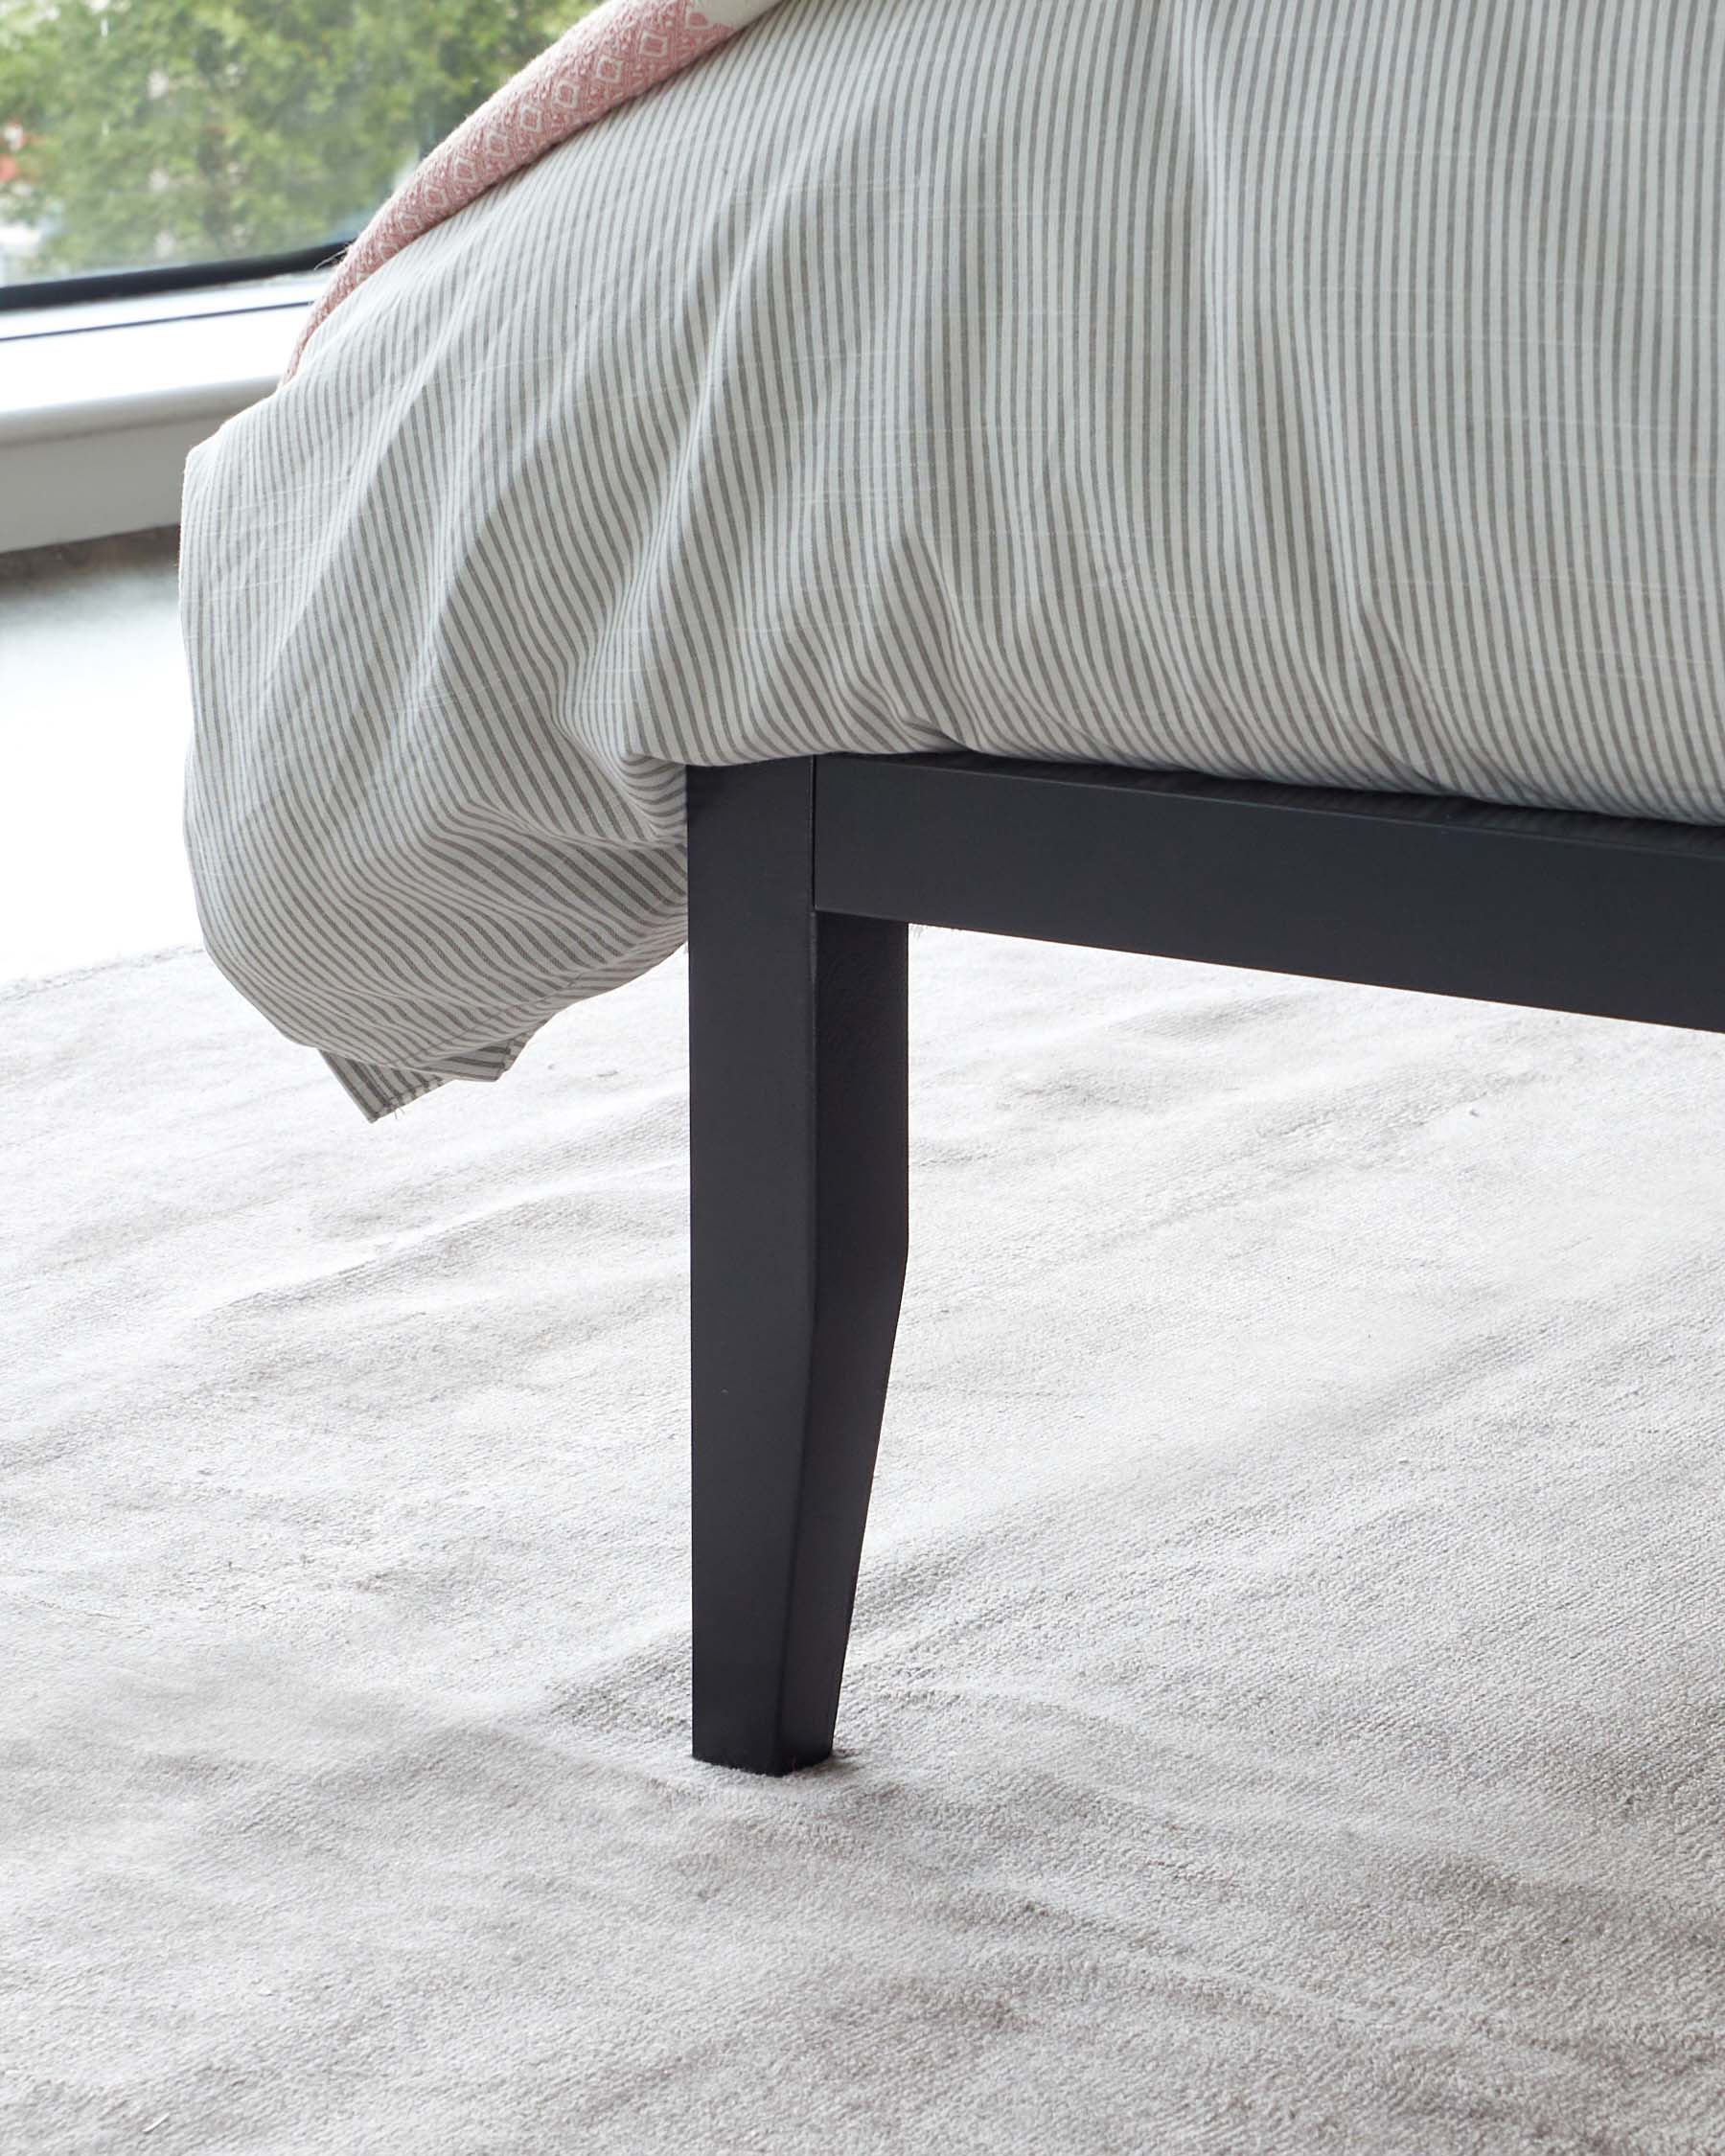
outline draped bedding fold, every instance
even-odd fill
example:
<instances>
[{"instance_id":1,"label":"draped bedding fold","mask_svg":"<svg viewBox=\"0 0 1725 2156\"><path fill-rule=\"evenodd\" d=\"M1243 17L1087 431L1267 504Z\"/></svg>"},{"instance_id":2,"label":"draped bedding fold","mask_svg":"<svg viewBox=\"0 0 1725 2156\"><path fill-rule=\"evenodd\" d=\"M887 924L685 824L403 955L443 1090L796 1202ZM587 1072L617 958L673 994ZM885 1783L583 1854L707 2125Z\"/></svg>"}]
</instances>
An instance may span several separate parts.
<instances>
[{"instance_id":1,"label":"draped bedding fold","mask_svg":"<svg viewBox=\"0 0 1725 2156\"><path fill-rule=\"evenodd\" d=\"M665 0L611 0L426 160L320 301L282 386L193 451L184 491L181 610L195 700L185 833L207 948L227 977L286 1035L315 1047L368 1119L454 1078L496 1079L555 1013L658 964L683 937L682 783L686 768L842 749L886 754L954 748L1725 822L1725 28L1712 0L1551 8L1539 0L807 0L687 10L675 65L606 103L596 55Z\"/></svg>"}]
</instances>

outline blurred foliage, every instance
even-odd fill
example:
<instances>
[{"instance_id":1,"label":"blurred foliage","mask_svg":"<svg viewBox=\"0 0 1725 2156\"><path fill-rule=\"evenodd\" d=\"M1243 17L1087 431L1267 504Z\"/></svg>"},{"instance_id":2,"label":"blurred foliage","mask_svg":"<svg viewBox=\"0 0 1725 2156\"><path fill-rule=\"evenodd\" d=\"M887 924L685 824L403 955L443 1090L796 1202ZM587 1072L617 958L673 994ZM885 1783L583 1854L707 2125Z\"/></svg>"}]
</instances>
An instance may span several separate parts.
<instances>
[{"instance_id":1,"label":"blurred foliage","mask_svg":"<svg viewBox=\"0 0 1725 2156\"><path fill-rule=\"evenodd\" d=\"M103 268L268 254L350 238L417 160L509 77L591 8L581 0L0 0L0 223L33 228L41 236L34 253L12 269L33 278Z\"/></svg>"}]
</instances>

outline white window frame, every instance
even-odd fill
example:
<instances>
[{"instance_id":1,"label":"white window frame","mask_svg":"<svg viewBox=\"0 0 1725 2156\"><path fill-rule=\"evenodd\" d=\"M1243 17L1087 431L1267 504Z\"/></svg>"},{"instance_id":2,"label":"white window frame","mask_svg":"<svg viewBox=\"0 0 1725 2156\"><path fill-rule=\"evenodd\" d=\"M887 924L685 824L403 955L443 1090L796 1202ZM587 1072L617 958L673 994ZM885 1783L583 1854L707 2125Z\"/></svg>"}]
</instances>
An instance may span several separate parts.
<instances>
[{"instance_id":1,"label":"white window frame","mask_svg":"<svg viewBox=\"0 0 1725 2156\"><path fill-rule=\"evenodd\" d=\"M327 274L0 313L0 553L177 523L184 462L190 447L275 388L307 309L327 281Z\"/></svg>"}]
</instances>

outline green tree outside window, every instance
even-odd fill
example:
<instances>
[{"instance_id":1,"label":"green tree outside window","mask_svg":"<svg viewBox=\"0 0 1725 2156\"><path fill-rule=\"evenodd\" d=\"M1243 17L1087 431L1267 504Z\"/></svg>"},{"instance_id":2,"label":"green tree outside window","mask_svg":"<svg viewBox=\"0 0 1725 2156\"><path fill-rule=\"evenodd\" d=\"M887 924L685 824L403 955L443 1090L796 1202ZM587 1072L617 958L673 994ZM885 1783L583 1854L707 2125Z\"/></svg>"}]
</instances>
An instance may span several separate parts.
<instances>
[{"instance_id":1,"label":"green tree outside window","mask_svg":"<svg viewBox=\"0 0 1725 2156\"><path fill-rule=\"evenodd\" d=\"M505 80L590 10L586 0L0 0L0 283L124 267L267 255L349 240L414 164Z\"/></svg>"}]
</instances>

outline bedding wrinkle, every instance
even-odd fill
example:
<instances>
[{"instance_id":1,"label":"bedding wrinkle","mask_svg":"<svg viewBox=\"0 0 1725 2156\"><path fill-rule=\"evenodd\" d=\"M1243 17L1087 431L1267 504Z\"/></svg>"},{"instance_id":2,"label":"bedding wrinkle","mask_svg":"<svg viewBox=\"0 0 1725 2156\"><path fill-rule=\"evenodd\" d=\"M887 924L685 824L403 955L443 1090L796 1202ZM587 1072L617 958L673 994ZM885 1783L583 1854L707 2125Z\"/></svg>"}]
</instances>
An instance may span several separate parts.
<instances>
[{"instance_id":1,"label":"bedding wrinkle","mask_svg":"<svg viewBox=\"0 0 1725 2156\"><path fill-rule=\"evenodd\" d=\"M1229 618L1232 595L1243 590L1246 551L1242 521L1239 428L1232 407L1239 363L1237 300L1229 287L1231 148L1220 81L1214 9L1207 0L1184 0L1176 14L1180 30L1180 120L1189 147L1181 230L1187 253L1184 313L1186 341L1175 409L1184 404L1187 421L1184 461L1162 509L1169 529L1185 535L1182 604L1196 626L1196 647L1205 654L1204 699L1194 728L1232 772L1246 767L1256 710L1266 709L1249 674L1237 625Z\"/></svg>"},{"instance_id":2,"label":"bedding wrinkle","mask_svg":"<svg viewBox=\"0 0 1725 2156\"><path fill-rule=\"evenodd\" d=\"M1455 99L1445 118L1446 137L1456 147L1446 229L1453 235L1442 289L1451 357L1446 456L1440 468L1447 515L1459 528L1468 529L1474 550L1466 580L1467 633L1483 718L1514 709L1518 682L1529 671L1524 611L1518 605L1517 569L1501 517L1473 516L1473 501L1501 501L1506 484L1504 431L1493 422L1485 387L1492 372L1503 372L1501 353L1492 350L1490 366L1477 356L1495 343L1492 325L1502 324L1508 251L1490 221L1494 205L1514 202L1514 183L1504 163L1504 147L1516 139L1518 115L1527 96L1524 43L1512 19L1500 15L1466 45L1465 65L1454 72ZM1500 752L1497 727L1478 724L1469 761L1471 791L1492 797L1513 783L1513 772ZM1544 725L1537 700L1530 700L1525 723L1530 733ZM1436 256L1445 222L1439 221L1429 242Z\"/></svg>"},{"instance_id":3,"label":"bedding wrinkle","mask_svg":"<svg viewBox=\"0 0 1725 2156\"><path fill-rule=\"evenodd\" d=\"M1322 438L1327 422L1329 355L1321 348L1301 282L1301 266L1320 241L1312 196L1312 158L1298 153L1296 129L1266 126L1269 110L1304 110L1322 94L1333 27L1309 50L1295 35L1299 23L1284 4L1266 45L1276 61L1244 126L1254 163L1247 198L1259 203L1252 274L1258 294L1259 333L1254 401L1265 480L1265 531L1274 547L1278 651L1272 663L1297 667L1305 684L1296 716L1300 728L1330 744L1346 737L1347 700L1341 642L1339 580L1346 572L1332 537L1347 514L1346 496L1334 493L1338 476L1324 457ZM1327 524L1333 533L1329 546L1320 537Z\"/></svg>"},{"instance_id":4,"label":"bedding wrinkle","mask_svg":"<svg viewBox=\"0 0 1725 2156\"><path fill-rule=\"evenodd\" d=\"M1440 685L1429 679L1427 654L1439 640L1430 620L1427 571L1445 544L1441 511L1416 488L1430 452L1431 423L1420 407L1416 365L1423 357L1409 322L1421 279L1435 272L1418 249L1411 177L1417 169L1409 152L1425 114L1413 102L1427 89L1431 50L1420 42L1421 19L1416 10L1385 10L1371 78L1377 101L1356 145L1364 162L1359 201L1369 225L1364 281L1359 295L1364 397L1373 448L1367 467L1375 482L1373 507L1380 605L1372 616L1393 693L1376 715L1371 737L1380 753L1390 754L1400 786L1422 771L1422 744L1435 745L1443 734ZM1440 32L1444 10L1439 9L1431 34ZM1448 10L1452 33L1462 19Z\"/></svg>"}]
</instances>

